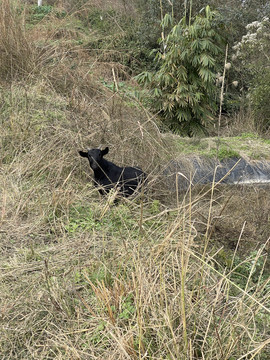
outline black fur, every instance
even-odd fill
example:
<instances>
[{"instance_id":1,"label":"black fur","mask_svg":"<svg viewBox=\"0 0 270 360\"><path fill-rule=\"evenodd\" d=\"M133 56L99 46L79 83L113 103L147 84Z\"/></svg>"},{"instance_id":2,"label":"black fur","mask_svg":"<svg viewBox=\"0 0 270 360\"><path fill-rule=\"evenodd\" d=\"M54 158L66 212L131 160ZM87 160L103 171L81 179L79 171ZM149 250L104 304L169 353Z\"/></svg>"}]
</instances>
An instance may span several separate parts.
<instances>
[{"instance_id":1,"label":"black fur","mask_svg":"<svg viewBox=\"0 0 270 360\"><path fill-rule=\"evenodd\" d=\"M90 166L94 173L94 182L95 186L100 186L103 188L98 190L102 194L107 193L114 187L118 189L120 194L126 197L132 195L138 186L146 179L146 175L140 168L132 167L120 167L102 157L109 152L108 146L103 150L97 149L93 149L86 151L88 152L79 151L80 156L88 158Z\"/></svg>"}]
</instances>

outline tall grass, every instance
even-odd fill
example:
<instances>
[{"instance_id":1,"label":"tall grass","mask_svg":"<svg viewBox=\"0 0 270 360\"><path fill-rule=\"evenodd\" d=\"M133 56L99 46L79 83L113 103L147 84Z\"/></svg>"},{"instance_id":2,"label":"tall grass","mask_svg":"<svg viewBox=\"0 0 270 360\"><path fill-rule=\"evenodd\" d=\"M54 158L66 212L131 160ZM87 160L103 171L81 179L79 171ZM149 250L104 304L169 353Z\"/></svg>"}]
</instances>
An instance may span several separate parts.
<instances>
[{"instance_id":1,"label":"tall grass","mask_svg":"<svg viewBox=\"0 0 270 360\"><path fill-rule=\"evenodd\" d=\"M201 207L197 200L188 197L166 216L157 203L150 202L143 205L143 216L141 221L141 205L129 201L104 212L106 201L89 200L94 196L93 189L85 187L80 195L71 198L69 193L75 190L70 183L57 201L57 207L50 203L51 213L46 233L41 222L26 235L23 221L15 223L21 232L15 232L13 227L3 232L6 241L1 242L5 256L1 258L2 269L1 282L1 305L3 326L1 330L1 355L5 358L60 358L159 359L163 358L180 359L238 359L248 357L267 359L270 344L268 334L270 317L269 302L269 280L264 275L266 258L263 254L264 248L240 263L235 262L237 250L228 268L221 263L223 247L209 247L208 239L198 234L193 216ZM38 199L35 207L45 209L48 205ZM17 203L18 215L27 210ZM15 219L14 214L8 223ZM53 192L51 199L57 195Z\"/></svg>"},{"instance_id":2,"label":"tall grass","mask_svg":"<svg viewBox=\"0 0 270 360\"><path fill-rule=\"evenodd\" d=\"M1 149L0 166L0 359L222 359L256 359L267 360L269 355L270 295L267 247L268 218L269 192L263 189L243 193L233 190L234 200L227 205L231 193L212 187L210 191L178 193L162 181L162 170L168 161L175 156L173 146L164 141L153 119L143 107L118 87L105 86L85 70L90 62L83 50L73 49L65 35L57 44L47 29L39 44L44 44L44 58L50 66L40 70L37 77L27 78L13 75L32 72L19 61L10 63L4 56L6 69L10 69L8 83L1 81L0 145ZM101 144L110 146L110 159L119 164L139 165L151 175L144 199L127 199L112 207L107 198L100 198L92 183L88 164L81 162L77 150ZM6 29L8 36L14 36L14 49L26 48L26 43L15 40L17 36L27 38L26 33L16 33L19 22L14 21L11 29ZM0 21L1 27L8 18L15 19L15 12ZM246 258L242 254L250 242L256 251L245 250ZM1 1L2 12L8 8L8 1ZM47 45L57 51L46 53ZM260 235L261 247L254 245ZM246 220L244 227L241 220L244 215ZM5 39L0 34L0 45Z\"/></svg>"},{"instance_id":3,"label":"tall grass","mask_svg":"<svg viewBox=\"0 0 270 360\"><path fill-rule=\"evenodd\" d=\"M25 22L24 13L18 6L18 2L11 0L2 0L0 3L0 63L1 61L0 77L6 79L13 78L19 75L22 76L28 75L34 66L34 48L29 41L29 40L25 31L24 20Z\"/></svg>"},{"instance_id":4,"label":"tall grass","mask_svg":"<svg viewBox=\"0 0 270 360\"><path fill-rule=\"evenodd\" d=\"M236 359L254 356L266 360L269 349L268 333L269 323L269 280L266 276L266 243L254 254L241 261L238 254L240 237L236 248L229 252L220 242L215 245L211 240L215 218L214 205L220 201L220 194L215 198L215 191L197 195L190 192L179 195L172 210L156 200L158 194L142 203L128 200L117 206L108 206L107 199L100 199L90 182L88 165L78 163L77 149L100 138L102 133L92 117L91 124L94 133L87 134L89 123L81 117L74 122L65 99L47 87L44 98L44 83L29 90L14 85L7 91L2 90L2 99L12 99L12 108L6 101L1 124L2 158L0 179L1 199L1 279L0 283L1 299L1 357L7 359L22 358L103 359L163 359ZM118 117L110 120L119 133L112 131L107 139L112 147L112 157L117 151L122 136L121 152L116 157L117 163L126 154L128 161L135 161L134 155L151 163L164 144L159 144L155 128L150 126L147 118L140 126L128 119L129 129L124 129L117 123L125 119ZM112 106L126 114L126 107L121 103L112 103L107 99L106 107ZM134 143L128 140L134 131ZM171 188L171 204L175 194ZM156 145L151 144L155 136ZM144 149L148 149L147 158Z\"/></svg>"}]
</instances>

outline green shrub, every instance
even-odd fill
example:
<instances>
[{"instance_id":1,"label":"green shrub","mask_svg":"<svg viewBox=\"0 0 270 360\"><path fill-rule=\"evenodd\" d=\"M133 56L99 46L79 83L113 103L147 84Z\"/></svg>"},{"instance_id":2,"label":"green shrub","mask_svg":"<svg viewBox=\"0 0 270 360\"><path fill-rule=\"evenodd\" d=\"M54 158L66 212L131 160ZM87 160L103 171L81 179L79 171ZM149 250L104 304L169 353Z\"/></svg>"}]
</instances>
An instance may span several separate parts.
<instances>
[{"instance_id":1,"label":"green shrub","mask_svg":"<svg viewBox=\"0 0 270 360\"><path fill-rule=\"evenodd\" d=\"M218 150L219 151L214 150L214 149L211 151L212 155L217 156L220 161L231 158L240 158L240 154L236 151L225 146L221 146Z\"/></svg>"},{"instance_id":2,"label":"green shrub","mask_svg":"<svg viewBox=\"0 0 270 360\"><path fill-rule=\"evenodd\" d=\"M270 126L270 107L269 103L270 85L270 70L266 68L261 73L254 77L250 91L249 96L250 94L250 102L252 109L258 128L262 130L267 130Z\"/></svg>"},{"instance_id":3,"label":"green shrub","mask_svg":"<svg viewBox=\"0 0 270 360\"><path fill-rule=\"evenodd\" d=\"M206 127L212 119L212 115L216 108L216 92L215 81L216 57L221 51L218 45L221 39L215 28L214 23L217 14L211 11L208 5L205 10L205 16L199 15L194 19L193 24L187 24L185 16L177 25L172 27L167 36L160 40L162 50L157 51L156 60L158 61L159 67L155 73L145 72L138 75L137 80L149 87L152 97L152 105L153 109L159 112L164 122L173 130L182 134L191 136L196 133L206 130ZM173 24L173 20L171 16L167 14L164 18L162 24L162 34Z\"/></svg>"},{"instance_id":4,"label":"green shrub","mask_svg":"<svg viewBox=\"0 0 270 360\"><path fill-rule=\"evenodd\" d=\"M146 63L150 63L150 51L152 50L147 43L145 43L140 35L141 28L140 27L141 23L137 18L129 14L118 12L113 10L107 11L93 8L89 13L87 17L80 17L85 27L89 27L95 35L90 38L87 47L92 53L97 53L99 57L99 61L108 62L114 62L124 66L124 68L120 66L118 68L122 68L125 73L131 73L132 71L139 72L144 68Z\"/></svg>"},{"instance_id":5,"label":"green shrub","mask_svg":"<svg viewBox=\"0 0 270 360\"><path fill-rule=\"evenodd\" d=\"M270 35L270 22L268 17L264 17L261 21L254 21L246 26L247 33L242 37L241 41L234 46L235 54L234 53L235 64L239 66L239 72L243 78L248 88L246 101L251 107L258 130L265 130L269 128L270 124L270 109L269 98L270 86L269 84L270 80L269 59L270 43L269 39Z\"/></svg>"},{"instance_id":6,"label":"green shrub","mask_svg":"<svg viewBox=\"0 0 270 360\"><path fill-rule=\"evenodd\" d=\"M57 9L50 5L46 5L40 6L35 5L31 7L30 12L30 19L29 19L31 23L37 23L42 20L47 16L50 14L52 14L56 16L56 17L60 19L65 17L67 14L67 12L66 11Z\"/></svg>"}]
</instances>

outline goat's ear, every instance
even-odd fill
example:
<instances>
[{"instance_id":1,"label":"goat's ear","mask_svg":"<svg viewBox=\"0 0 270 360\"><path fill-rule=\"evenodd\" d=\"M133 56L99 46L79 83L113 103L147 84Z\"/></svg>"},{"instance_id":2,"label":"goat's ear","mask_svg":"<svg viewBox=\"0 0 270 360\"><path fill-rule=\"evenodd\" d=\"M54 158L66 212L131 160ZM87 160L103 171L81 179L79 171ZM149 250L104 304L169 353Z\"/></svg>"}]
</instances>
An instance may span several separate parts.
<instances>
[{"instance_id":1,"label":"goat's ear","mask_svg":"<svg viewBox=\"0 0 270 360\"><path fill-rule=\"evenodd\" d=\"M101 151L102 155L103 156L107 154L108 154L109 150L109 149L107 146L105 149Z\"/></svg>"},{"instance_id":2,"label":"goat's ear","mask_svg":"<svg viewBox=\"0 0 270 360\"><path fill-rule=\"evenodd\" d=\"M87 152L79 151L80 156L84 157L88 157L88 153Z\"/></svg>"}]
</instances>

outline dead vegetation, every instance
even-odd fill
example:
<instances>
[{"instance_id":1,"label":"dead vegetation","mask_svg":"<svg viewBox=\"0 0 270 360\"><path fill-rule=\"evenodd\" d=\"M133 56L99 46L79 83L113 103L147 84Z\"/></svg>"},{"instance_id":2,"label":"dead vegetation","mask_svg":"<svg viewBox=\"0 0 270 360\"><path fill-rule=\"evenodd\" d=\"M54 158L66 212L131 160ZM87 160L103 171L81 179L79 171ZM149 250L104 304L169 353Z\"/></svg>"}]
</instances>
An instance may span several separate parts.
<instances>
[{"instance_id":1,"label":"dead vegetation","mask_svg":"<svg viewBox=\"0 0 270 360\"><path fill-rule=\"evenodd\" d=\"M269 280L267 276L268 192L260 189L224 190L211 187L202 191L192 190L182 194L166 187L161 174L165 163L175 156L177 148L170 147L170 140L161 135L155 120L125 86L119 87L120 81L111 63L102 63L100 73L97 59L87 54L83 46L71 45L73 34L67 31L62 37L56 36L60 23L52 17L46 29L45 19L40 25L40 38L35 26L25 33L24 13L15 14L10 2L3 0L1 10L0 29L4 29L6 21L12 21L12 31L0 33L1 62L7 71L1 73L0 106L1 111L0 124L0 269L0 358L7 359L205 359L211 360L252 358L267 360L269 352ZM101 198L91 184L89 165L80 161L78 150L99 145L110 146L110 159L119 164L139 165L150 175L149 188L144 200L127 200L113 207L107 198ZM253 253L242 248L242 240L253 245ZM22 58L15 63L7 54L19 54ZM101 81L100 74L110 74ZM12 39L7 43L2 34Z\"/></svg>"}]
</instances>

